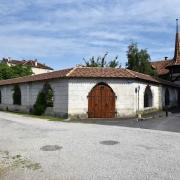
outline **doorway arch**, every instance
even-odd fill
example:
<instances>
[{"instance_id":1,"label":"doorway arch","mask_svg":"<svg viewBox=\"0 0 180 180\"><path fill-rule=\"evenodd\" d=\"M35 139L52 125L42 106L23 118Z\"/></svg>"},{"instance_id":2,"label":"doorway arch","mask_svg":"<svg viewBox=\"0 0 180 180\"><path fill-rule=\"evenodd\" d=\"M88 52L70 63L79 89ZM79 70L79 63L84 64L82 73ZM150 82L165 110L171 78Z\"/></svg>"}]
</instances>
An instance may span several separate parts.
<instances>
[{"instance_id":1,"label":"doorway arch","mask_svg":"<svg viewBox=\"0 0 180 180\"><path fill-rule=\"evenodd\" d=\"M151 89L149 85L148 85L145 90L144 95L144 108L151 107L153 106L153 98Z\"/></svg>"},{"instance_id":2,"label":"doorway arch","mask_svg":"<svg viewBox=\"0 0 180 180\"><path fill-rule=\"evenodd\" d=\"M94 87L93 87L88 96L88 117L91 118L114 118L116 113L115 110L115 101L116 97L114 92L113 91L111 87L110 87L105 83L99 83Z\"/></svg>"},{"instance_id":3,"label":"doorway arch","mask_svg":"<svg viewBox=\"0 0 180 180\"><path fill-rule=\"evenodd\" d=\"M20 85L15 85L13 91L13 104L16 105L21 105L21 90L19 86Z\"/></svg>"},{"instance_id":4,"label":"doorway arch","mask_svg":"<svg viewBox=\"0 0 180 180\"><path fill-rule=\"evenodd\" d=\"M165 93L165 106L169 106L170 102L170 97L169 90L170 89L166 88Z\"/></svg>"}]
</instances>

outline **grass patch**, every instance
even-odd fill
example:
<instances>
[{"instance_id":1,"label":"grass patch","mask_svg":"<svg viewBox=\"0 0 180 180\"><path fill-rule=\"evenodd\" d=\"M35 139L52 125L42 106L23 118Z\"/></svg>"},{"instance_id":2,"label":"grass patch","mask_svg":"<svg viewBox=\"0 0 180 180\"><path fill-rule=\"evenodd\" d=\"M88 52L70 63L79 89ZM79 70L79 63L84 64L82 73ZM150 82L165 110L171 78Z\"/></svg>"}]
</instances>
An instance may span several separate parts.
<instances>
[{"instance_id":1,"label":"grass patch","mask_svg":"<svg viewBox=\"0 0 180 180\"><path fill-rule=\"evenodd\" d=\"M17 168L27 169L34 170L34 171L37 170L41 169L41 167L40 163L36 163L31 161L31 160L25 158L20 155L17 155L13 156L8 153L10 152L4 151L0 151L0 177L3 176L4 173L9 170L13 170Z\"/></svg>"},{"instance_id":2,"label":"grass patch","mask_svg":"<svg viewBox=\"0 0 180 180\"><path fill-rule=\"evenodd\" d=\"M60 121L63 121L64 119L64 118L49 116L41 115L41 116L29 114L30 113L20 112L8 111L8 113L17 114L17 115L21 115L34 118L43 119L49 121L58 121L56 122Z\"/></svg>"}]
</instances>

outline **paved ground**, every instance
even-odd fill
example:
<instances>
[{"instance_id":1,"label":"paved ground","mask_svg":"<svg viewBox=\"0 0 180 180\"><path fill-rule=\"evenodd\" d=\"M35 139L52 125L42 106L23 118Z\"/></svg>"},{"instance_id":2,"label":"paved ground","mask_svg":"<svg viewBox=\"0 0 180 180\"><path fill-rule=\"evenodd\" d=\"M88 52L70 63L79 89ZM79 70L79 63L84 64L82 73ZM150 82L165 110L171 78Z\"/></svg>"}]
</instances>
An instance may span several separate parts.
<instances>
[{"instance_id":1,"label":"paved ground","mask_svg":"<svg viewBox=\"0 0 180 180\"><path fill-rule=\"evenodd\" d=\"M168 117L165 116L165 112L163 113L159 113L160 117L157 116L156 118L151 118L153 117L149 116L143 120L142 121L138 121L134 119L128 120L122 120L108 121L110 120L102 121L100 120L95 123L97 124L104 125L119 126L130 127L134 128L149 129L165 131L178 132L180 132L180 108L175 108L177 109L173 109L168 112ZM164 117L161 117L162 116Z\"/></svg>"},{"instance_id":2,"label":"paved ground","mask_svg":"<svg viewBox=\"0 0 180 180\"><path fill-rule=\"evenodd\" d=\"M158 180L162 179L165 180L180 179L180 133L171 132L180 129L180 125L178 119L180 120L178 113L173 114L170 119L157 119L157 123L153 120L141 122L147 128L166 130L170 131L164 131L136 128L137 122L133 121L111 123L106 121L103 126L101 121L99 124L73 123L50 122L33 118L0 112L0 180L7 180L82 180L105 179L116 180ZM129 123L133 128L120 126L122 124L127 127ZM47 145L57 145L53 147ZM166 125L170 126L168 129Z\"/></svg>"}]
</instances>

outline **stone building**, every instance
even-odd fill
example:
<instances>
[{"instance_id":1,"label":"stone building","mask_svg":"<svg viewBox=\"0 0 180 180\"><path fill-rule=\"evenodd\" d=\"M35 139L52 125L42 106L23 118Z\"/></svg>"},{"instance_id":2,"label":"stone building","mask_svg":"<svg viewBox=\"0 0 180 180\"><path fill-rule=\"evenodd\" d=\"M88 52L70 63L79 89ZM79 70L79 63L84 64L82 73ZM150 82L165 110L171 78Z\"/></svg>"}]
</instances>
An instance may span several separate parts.
<instances>
[{"instance_id":1,"label":"stone building","mask_svg":"<svg viewBox=\"0 0 180 180\"><path fill-rule=\"evenodd\" d=\"M100 68L76 67L71 69L66 69L42 74L12 79L0 81L0 109L7 110L27 112L30 112L37 98L39 92L43 90L45 87L49 87L53 93L53 102L51 107L47 107L46 113L61 117L96 118L133 117L139 112L159 110L165 107L172 107L178 105L179 95L179 90L180 86L174 83L165 80L159 79L143 74L126 69L114 68Z\"/></svg>"},{"instance_id":2,"label":"stone building","mask_svg":"<svg viewBox=\"0 0 180 180\"><path fill-rule=\"evenodd\" d=\"M14 60L10 58L4 58L3 57L2 62L8 64L6 65L11 66L20 65L27 66L31 67L33 73L35 74L39 74L51 72L53 71L53 68L50 67L37 61L38 60L21 60L23 61L18 60Z\"/></svg>"}]
</instances>

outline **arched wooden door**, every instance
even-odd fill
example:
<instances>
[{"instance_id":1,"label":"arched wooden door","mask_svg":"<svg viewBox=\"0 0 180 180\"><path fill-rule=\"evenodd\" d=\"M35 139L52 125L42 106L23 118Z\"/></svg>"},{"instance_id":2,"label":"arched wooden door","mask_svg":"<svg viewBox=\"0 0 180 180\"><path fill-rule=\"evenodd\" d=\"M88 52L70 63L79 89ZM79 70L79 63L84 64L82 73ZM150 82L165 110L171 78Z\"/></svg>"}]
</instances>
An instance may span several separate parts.
<instances>
[{"instance_id":1,"label":"arched wooden door","mask_svg":"<svg viewBox=\"0 0 180 180\"><path fill-rule=\"evenodd\" d=\"M88 99L88 117L91 118L114 118L115 116L115 95L111 88L108 85L104 84L98 84L93 88L89 94Z\"/></svg>"}]
</instances>

